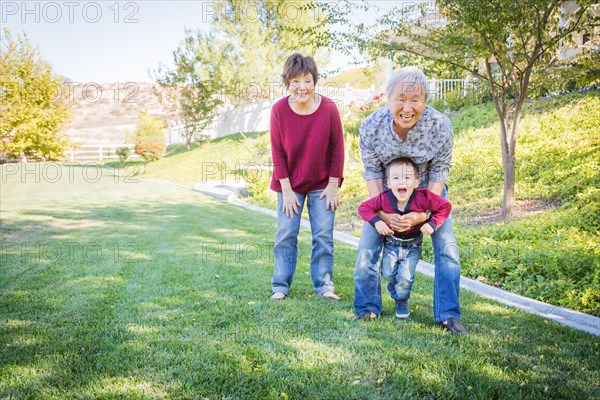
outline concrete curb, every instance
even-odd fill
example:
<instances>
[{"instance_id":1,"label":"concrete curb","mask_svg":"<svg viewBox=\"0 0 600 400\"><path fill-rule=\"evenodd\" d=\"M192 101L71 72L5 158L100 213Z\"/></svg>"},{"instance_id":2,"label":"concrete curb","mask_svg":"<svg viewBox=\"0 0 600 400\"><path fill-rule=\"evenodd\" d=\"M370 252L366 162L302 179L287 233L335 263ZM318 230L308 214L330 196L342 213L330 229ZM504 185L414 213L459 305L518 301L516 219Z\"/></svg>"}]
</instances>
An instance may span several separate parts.
<instances>
[{"instance_id":1,"label":"concrete curb","mask_svg":"<svg viewBox=\"0 0 600 400\"><path fill-rule=\"evenodd\" d=\"M600 318L566 308L552 305L509 292L503 290L472 279L461 276L460 283L461 288L512 307L517 308L529 313L538 315L543 317L588 333L593 335L600 336ZM229 197L228 202L237 206L243 207L249 210L259 212L277 218L277 213L273 210L267 209L245 202L234 197ZM334 231L334 239L353 247L358 247L359 239L353 236L338 231ZM417 266L417 272L430 277L434 277L434 265L420 260ZM303 220L300 226L309 229L310 225L308 221Z\"/></svg>"},{"instance_id":2,"label":"concrete curb","mask_svg":"<svg viewBox=\"0 0 600 400\"><path fill-rule=\"evenodd\" d=\"M461 276L460 283L461 288L512 307L517 308L529 313L538 315L584 332L600 337L600 318L566 308L553 305L508 292L472 279ZM242 207L255 212L259 212L277 218L276 211L251 204L236 198L234 191L230 191L225 197L221 190L228 191L221 186L219 193L213 193L209 190L192 188L168 182L155 180L145 180L151 182L165 184L193 191L214 197L234 205ZM340 242L356 248L360 239L338 231L334 231L334 239ZM417 272L430 277L434 277L434 266L421 260L417 266ZM301 224L302 228L311 229L308 221L302 220Z\"/></svg>"}]
</instances>

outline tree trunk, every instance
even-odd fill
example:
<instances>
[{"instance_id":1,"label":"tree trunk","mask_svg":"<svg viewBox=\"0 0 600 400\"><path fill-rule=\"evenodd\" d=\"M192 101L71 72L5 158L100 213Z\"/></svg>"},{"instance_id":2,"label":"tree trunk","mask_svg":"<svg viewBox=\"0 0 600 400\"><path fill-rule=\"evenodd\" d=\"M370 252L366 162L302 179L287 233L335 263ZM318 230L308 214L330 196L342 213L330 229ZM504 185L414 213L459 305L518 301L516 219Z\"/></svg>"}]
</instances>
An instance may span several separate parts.
<instances>
[{"instance_id":1,"label":"tree trunk","mask_svg":"<svg viewBox=\"0 0 600 400\"><path fill-rule=\"evenodd\" d=\"M509 219L512 217L515 201L515 164L516 166L514 152L509 151L507 155L506 160L503 153L504 186L502 209L502 219Z\"/></svg>"}]
</instances>

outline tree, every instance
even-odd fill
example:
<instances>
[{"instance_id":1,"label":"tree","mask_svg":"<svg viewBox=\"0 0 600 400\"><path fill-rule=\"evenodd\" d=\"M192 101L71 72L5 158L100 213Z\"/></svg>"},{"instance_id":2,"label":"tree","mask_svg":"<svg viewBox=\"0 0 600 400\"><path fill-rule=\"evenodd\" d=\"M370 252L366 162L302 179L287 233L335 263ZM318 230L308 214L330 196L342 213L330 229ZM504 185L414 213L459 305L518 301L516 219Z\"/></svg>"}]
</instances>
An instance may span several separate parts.
<instances>
[{"instance_id":1,"label":"tree","mask_svg":"<svg viewBox=\"0 0 600 400\"><path fill-rule=\"evenodd\" d=\"M257 95L264 94L275 85L280 84L283 63L288 56L295 51L314 56L318 63L326 62L328 55L322 51L328 44L322 40L326 25L324 18L320 13L316 2L311 0L299 2L295 0L264 0L248 2L247 0L219 0L214 2L215 14L213 25L219 36L226 38L229 46L228 52L232 58L225 66L229 72L222 83L229 89L237 89L238 98L233 100L237 103L251 102Z\"/></svg>"},{"instance_id":2,"label":"tree","mask_svg":"<svg viewBox=\"0 0 600 400\"><path fill-rule=\"evenodd\" d=\"M237 105L259 101L273 94L274 87L280 84L283 61L294 51L303 51L307 54L315 54L322 44L314 40L317 31L306 32L300 28L316 25L315 21L319 19L318 10L313 1L263 0L250 2L243 0L217 0L212 3L213 18L209 33L199 30L185 30L186 37L173 53L174 68L160 66L153 74L159 86L167 91L165 96L159 96L163 101L168 102L177 110L181 119L188 149L192 141L201 138L201 133L212 121L221 104ZM325 55L318 54L323 59Z\"/></svg>"},{"instance_id":3,"label":"tree","mask_svg":"<svg viewBox=\"0 0 600 400\"><path fill-rule=\"evenodd\" d=\"M135 152L141 156L146 161L152 161L160 158L164 155L165 149L165 126L162 120L148 114L144 111L139 113L139 118L135 133Z\"/></svg>"},{"instance_id":4,"label":"tree","mask_svg":"<svg viewBox=\"0 0 600 400\"><path fill-rule=\"evenodd\" d=\"M38 51L32 47L25 35L18 35L15 41L8 29L4 28L0 56L0 151L9 159L28 160L58 160L63 158L64 150L71 144L61 130L70 117L67 88L63 85L61 78L53 73L50 65L41 59Z\"/></svg>"},{"instance_id":5,"label":"tree","mask_svg":"<svg viewBox=\"0 0 600 400\"><path fill-rule=\"evenodd\" d=\"M559 47L568 45L574 32L593 34L599 23L598 13L590 12L595 3L591 0L578 0L570 3L577 6L566 8L568 2L557 0L498 0L482 1L460 0L437 0L437 10L427 9L428 3L406 7L395 7L378 20L374 26L361 25L337 36L334 42L345 43L342 47L347 49L352 46L376 56L387 55L404 52L458 67L487 82L491 91L495 108L500 124L500 138L504 175L504 187L502 213L505 218L511 218L515 201L516 146L523 106L529 92L534 71L542 75L550 63L541 61L544 57L556 58ZM330 18L343 22L339 11L330 11ZM484 72L477 69L480 63L484 65Z\"/></svg>"},{"instance_id":6,"label":"tree","mask_svg":"<svg viewBox=\"0 0 600 400\"><path fill-rule=\"evenodd\" d=\"M224 71L220 68L229 62L227 56L229 52L227 44L220 41L212 34L208 34L186 30L187 37L172 54L175 68L171 69L161 66L154 73L158 85L165 90L165 95L156 90L161 103L169 104L172 109L178 112L183 125L187 148L190 149L193 141L201 138L201 132L211 123L217 111L217 107L224 103L218 95L219 84L224 78Z\"/></svg>"},{"instance_id":7,"label":"tree","mask_svg":"<svg viewBox=\"0 0 600 400\"><path fill-rule=\"evenodd\" d=\"M147 113L147 111L140 111L138 114L138 122L136 127L135 136L136 141L148 139L155 141L164 145L166 140L165 131L165 123L160 119Z\"/></svg>"}]
</instances>

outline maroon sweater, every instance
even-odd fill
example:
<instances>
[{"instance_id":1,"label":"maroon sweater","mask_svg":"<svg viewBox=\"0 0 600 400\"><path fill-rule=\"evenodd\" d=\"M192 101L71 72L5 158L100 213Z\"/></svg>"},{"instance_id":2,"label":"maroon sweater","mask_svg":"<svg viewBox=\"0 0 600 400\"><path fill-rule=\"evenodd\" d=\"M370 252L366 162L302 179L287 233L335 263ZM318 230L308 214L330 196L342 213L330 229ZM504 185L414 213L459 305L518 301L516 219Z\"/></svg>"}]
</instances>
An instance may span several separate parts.
<instances>
[{"instance_id":1,"label":"maroon sweater","mask_svg":"<svg viewBox=\"0 0 600 400\"><path fill-rule=\"evenodd\" d=\"M413 211L418 212L430 211L433 214L428 222L435 231L440 227L449 216L451 211L451 203L442 197L424 188L417 188L413 192L406 205L404 211L400 211L397 205L397 201L391 189L386 190L374 197L362 203L358 208L358 212L363 220L374 226L376 222L382 220L377 214L378 211L403 215ZM409 238L419 236L422 224L414 225L410 230L399 233L395 232L394 236L402 238Z\"/></svg>"},{"instance_id":2,"label":"maroon sweater","mask_svg":"<svg viewBox=\"0 0 600 400\"><path fill-rule=\"evenodd\" d=\"M328 184L330 176L340 178L339 185L341 185L343 177L344 155L343 132L339 112L335 103L324 95L317 110L309 115L299 115L290 108L287 96L274 104L271 111L270 131L273 165L274 169L270 187L274 191L279 192L283 191L279 179L289 178L293 191L299 193L304 193L325 188Z\"/></svg>"}]
</instances>

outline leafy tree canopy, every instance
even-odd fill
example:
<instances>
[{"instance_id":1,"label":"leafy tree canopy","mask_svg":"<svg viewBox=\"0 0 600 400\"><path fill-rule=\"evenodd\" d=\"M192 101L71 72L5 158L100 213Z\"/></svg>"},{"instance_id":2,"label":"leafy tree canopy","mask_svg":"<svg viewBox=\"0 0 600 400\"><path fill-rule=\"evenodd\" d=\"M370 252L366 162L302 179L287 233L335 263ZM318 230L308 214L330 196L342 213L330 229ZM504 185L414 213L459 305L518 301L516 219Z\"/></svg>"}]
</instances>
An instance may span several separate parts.
<instances>
[{"instance_id":1,"label":"leafy tree canopy","mask_svg":"<svg viewBox=\"0 0 600 400\"><path fill-rule=\"evenodd\" d=\"M0 56L0 151L7 159L26 160L58 160L63 158L63 152L70 144L62 130L71 115L69 104L69 93L61 78L53 73L51 66L41 58L38 51L33 48L25 35L18 35L15 40L9 30L4 28Z\"/></svg>"}]
</instances>

